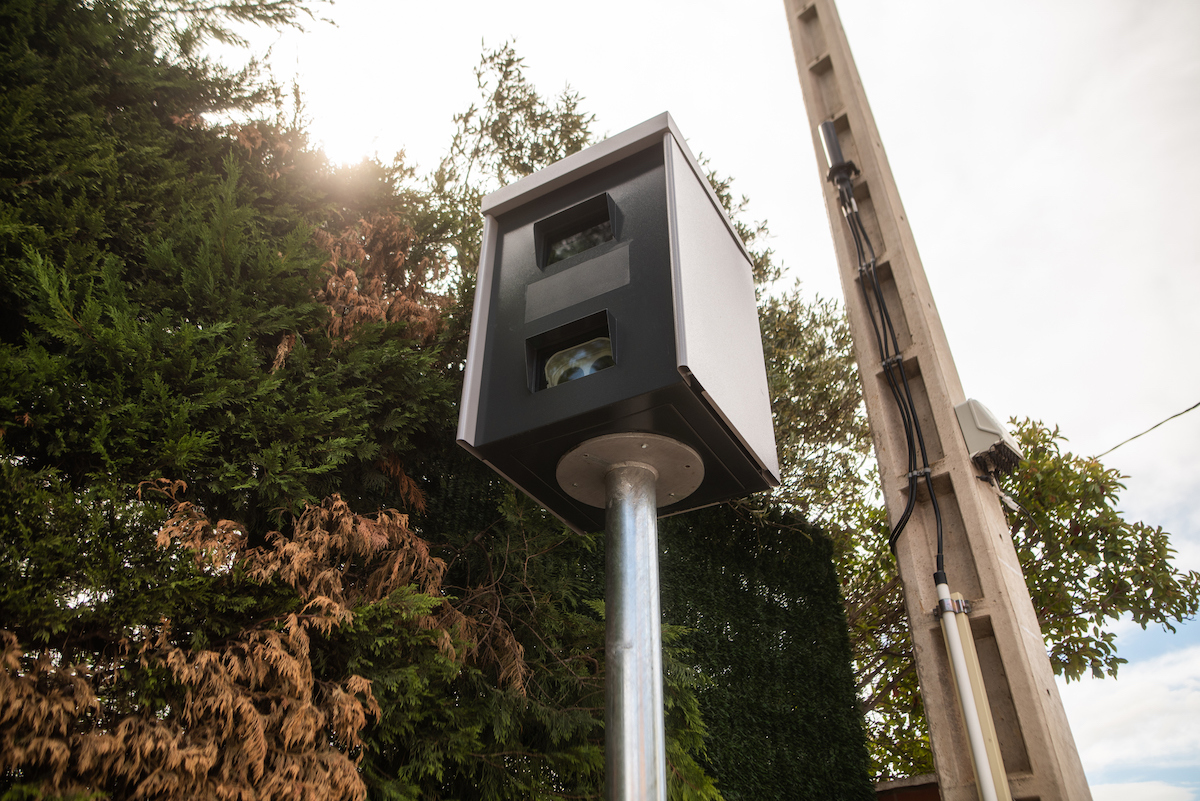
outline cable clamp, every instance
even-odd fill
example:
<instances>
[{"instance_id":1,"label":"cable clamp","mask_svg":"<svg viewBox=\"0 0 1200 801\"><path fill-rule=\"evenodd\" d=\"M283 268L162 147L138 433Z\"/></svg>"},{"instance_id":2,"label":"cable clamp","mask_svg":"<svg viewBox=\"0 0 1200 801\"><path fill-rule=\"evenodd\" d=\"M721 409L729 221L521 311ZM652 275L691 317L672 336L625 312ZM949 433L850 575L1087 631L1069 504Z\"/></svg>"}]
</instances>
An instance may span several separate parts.
<instances>
[{"instance_id":1,"label":"cable clamp","mask_svg":"<svg viewBox=\"0 0 1200 801\"><path fill-rule=\"evenodd\" d=\"M947 598L948 599L940 599L938 605L934 610L935 617L939 618L946 614L969 614L970 610L970 602L964 599L960 600Z\"/></svg>"},{"instance_id":2,"label":"cable clamp","mask_svg":"<svg viewBox=\"0 0 1200 801\"><path fill-rule=\"evenodd\" d=\"M911 479L912 478L931 475L931 467L924 467L919 469L909 472L906 477Z\"/></svg>"},{"instance_id":3,"label":"cable clamp","mask_svg":"<svg viewBox=\"0 0 1200 801\"><path fill-rule=\"evenodd\" d=\"M903 358L901 354L898 354L883 360L882 365L885 368L890 368L902 364Z\"/></svg>"},{"instance_id":4,"label":"cable clamp","mask_svg":"<svg viewBox=\"0 0 1200 801\"><path fill-rule=\"evenodd\" d=\"M837 165L830 168L827 173L826 180L838 186L842 180L848 183L855 177L860 174L860 171L852 161L846 160Z\"/></svg>"}]
</instances>

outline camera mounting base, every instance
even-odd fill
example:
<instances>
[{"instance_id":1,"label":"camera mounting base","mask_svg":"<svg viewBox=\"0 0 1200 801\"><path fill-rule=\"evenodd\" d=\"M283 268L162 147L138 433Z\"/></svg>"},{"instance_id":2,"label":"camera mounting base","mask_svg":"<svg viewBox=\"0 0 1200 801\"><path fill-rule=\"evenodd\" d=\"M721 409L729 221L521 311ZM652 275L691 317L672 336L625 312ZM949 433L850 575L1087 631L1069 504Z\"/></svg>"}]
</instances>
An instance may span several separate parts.
<instances>
[{"instance_id":1,"label":"camera mounting base","mask_svg":"<svg viewBox=\"0 0 1200 801\"><path fill-rule=\"evenodd\" d=\"M606 508L606 474L614 468L626 464L638 464L651 468L656 474L656 506L661 507L676 503L692 494L702 483L705 471L702 459L691 447L671 438L655 434L634 432L610 434L585 441L564 455L557 465L556 477L562 490L580 502L599 508Z\"/></svg>"}]
</instances>

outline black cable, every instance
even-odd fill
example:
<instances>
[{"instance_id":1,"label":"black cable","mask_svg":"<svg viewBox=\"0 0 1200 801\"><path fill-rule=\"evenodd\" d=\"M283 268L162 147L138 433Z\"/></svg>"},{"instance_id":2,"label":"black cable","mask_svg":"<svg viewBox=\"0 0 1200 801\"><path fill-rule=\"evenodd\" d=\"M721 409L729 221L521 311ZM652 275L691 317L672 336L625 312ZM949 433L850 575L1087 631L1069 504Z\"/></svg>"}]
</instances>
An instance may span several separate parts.
<instances>
[{"instance_id":1,"label":"black cable","mask_svg":"<svg viewBox=\"0 0 1200 801\"><path fill-rule=\"evenodd\" d=\"M1181 416L1200 407L1200 402L1192 406L1165 419L1142 432L1121 442L1095 457L1097 459L1110 453L1123 445L1136 439L1154 430L1160 426L1171 420Z\"/></svg>"},{"instance_id":2,"label":"black cable","mask_svg":"<svg viewBox=\"0 0 1200 801\"><path fill-rule=\"evenodd\" d=\"M909 490L905 509L890 533L888 544L894 555L897 542L915 509L916 497L922 476L929 495L935 519L937 542L935 582L945 582L944 561L943 523L933 484L926 446L914 402L895 328L877 272L877 256L861 218L853 192L851 176L858 171L850 161L831 166L829 179L837 189L841 208L852 237L858 261L859 277L863 298L872 326L884 374L900 416L906 439Z\"/></svg>"}]
</instances>

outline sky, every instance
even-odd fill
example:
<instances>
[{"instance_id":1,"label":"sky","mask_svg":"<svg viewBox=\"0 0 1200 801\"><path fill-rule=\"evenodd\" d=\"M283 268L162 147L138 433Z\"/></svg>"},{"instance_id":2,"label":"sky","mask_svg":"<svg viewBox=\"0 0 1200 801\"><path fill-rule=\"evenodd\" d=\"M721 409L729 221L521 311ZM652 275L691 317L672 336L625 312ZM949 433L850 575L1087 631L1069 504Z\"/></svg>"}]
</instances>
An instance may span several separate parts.
<instances>
[{"instance_id":1,"label":"sky","mask_svg":"<svg viewBox=\"0 0 1200 801\"><path fill-rule=\"evenodd\" d=\"M1061 428L1073 453L1095 455L1200 401L1200 372L1191 346L1200 341L1200 191L1200 4L1189 0L1014 0L1002 4L917 0L842 0L839 9L965 389L1002 418L1030 417ZM454 129L453 117L476 99L473 69L483 48L513 41L540 93L554 95L569 87L582 95L601 135L615 133L669 110L696 153L702 154L749 199L749 217L768 220L777 257L809 293L841 298L828 222L782 1L612 0L602 4L524 1L343 0L318 12L337 24L311 24L305 33L255 35L254 45L284 82L297 76L312 134L335 160L353 162L372 154L388 161L399 149L421 170L431 170L445 153ZM1077 744L1096 800L1200 801L1200 623L1184 624L1175 635L1121 622L1118 646L1127 663L1118 678L1059 684ZM1120 505L1127 515L1172 532L1180 566L1200 570L1200 471L1191 449L1200 443L1200 408L1112 452L1103 461L1128 476Z\"/></svg>"}]
</instances>

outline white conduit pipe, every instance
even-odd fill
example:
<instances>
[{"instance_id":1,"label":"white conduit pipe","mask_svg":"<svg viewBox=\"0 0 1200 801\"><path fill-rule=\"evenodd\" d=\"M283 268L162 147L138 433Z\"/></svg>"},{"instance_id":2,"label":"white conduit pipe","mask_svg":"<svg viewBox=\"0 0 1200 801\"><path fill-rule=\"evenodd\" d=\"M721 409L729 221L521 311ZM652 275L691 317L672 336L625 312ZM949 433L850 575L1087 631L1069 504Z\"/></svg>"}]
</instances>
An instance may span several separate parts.
<instances>
[{"instance_id":1,"label":"white conduit pipe","mask_svg":"<svg viewBox=\"0 0 1200 801\"><path fill-rule=\"evenodd\" d=\"M941 621L953 669L953 674L965 721L969 744L976 775L977 783L982 801L999 801L990 764L988 758L982 728L971 685L965 656L956 619L959 612L954 606L947 583L937 583L936 588L941 610Z\"/></svg>"}]
</instances>

